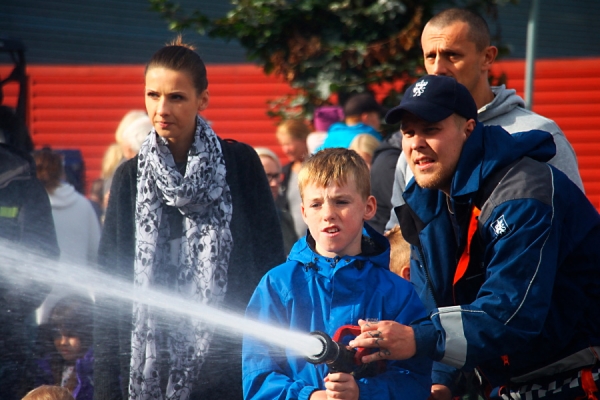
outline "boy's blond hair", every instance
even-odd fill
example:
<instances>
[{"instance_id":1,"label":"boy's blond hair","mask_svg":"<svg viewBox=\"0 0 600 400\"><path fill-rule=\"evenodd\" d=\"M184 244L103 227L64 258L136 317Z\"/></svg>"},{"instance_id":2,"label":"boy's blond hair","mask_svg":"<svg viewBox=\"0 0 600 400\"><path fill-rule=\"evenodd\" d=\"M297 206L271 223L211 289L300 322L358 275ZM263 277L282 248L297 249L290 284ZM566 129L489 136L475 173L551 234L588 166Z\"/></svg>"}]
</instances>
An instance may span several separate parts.
<instances>
[{"instance_id":1,"label":"boy's blond hair","mask_svg":"<svg viewBox=\"0 0 600 400\"><path fill-rule=\"evenodd\" d=\"M398 225L395 226L383 235L390 241L390 270L394 273L402 277L406 277L402 270L410 267L410 254L411 252L410 245L404 238Z\"/></svg>"},{"instance_id":2,"label":"boy's blond hair","mask_svg":"<svg viewBox=\"0 0 600 400\"><path fill-rule=\"evenodd\" d=\"M332 184L340 186L346 184L350 176L354 179L358 193L366 200L370 195L370 171L365 161L355 151L343 148L328 148L318 152L314 155L308 158L303 164L298 174L298 184L301 197L303 197L303 189L309 184L314 184L320 187L326 187Z\"/></svg>"},{"instance_id":3,"label":"boy's blond hair","mask_svg":"<svg viewBox=\"0 0 600 400\"><path fill-rule=\"evenodd\" d=\"M25 395L22 400L74 400L74 399L70 392L64 387L47 385L43 385L39 387L34 389Z\"/></svg>"}]
</instances>

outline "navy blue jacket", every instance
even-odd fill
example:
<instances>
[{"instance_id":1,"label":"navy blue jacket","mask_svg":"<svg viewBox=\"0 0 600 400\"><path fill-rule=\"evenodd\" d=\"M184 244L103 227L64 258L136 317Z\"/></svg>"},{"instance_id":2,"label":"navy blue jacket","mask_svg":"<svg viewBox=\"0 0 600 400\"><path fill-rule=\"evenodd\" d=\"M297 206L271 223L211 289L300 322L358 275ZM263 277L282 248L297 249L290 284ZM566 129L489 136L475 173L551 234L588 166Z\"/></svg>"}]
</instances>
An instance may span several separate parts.
<instances>
[{"instance_id":1,"label":"navy blue jacket","mask_svg":"<svg viewBox=\"0 0 600 400\"><path fill-rule=\"evenodd\" d=\"M430 319L414 326L418 353L426 354L450 367L436 365L432 381L453 387L451 367L469 370L477 366L494 386L505 382L508 376L515 382L519 377L576 353L600 343L600 216L579 188L561 172L546 163L555 153L555 146L550 134L538 130L510 135L500 127L477 124L462 151L451 186L450 199L441 191L422 189L411 180L404 195L407 204L397 209L403 234L412 245L411 278L421 298L431 313ZM466 275L453 287L456 265L467 241L467 226L473 204L482 210L471 248L471 260ZM505 367L501 358L508 355L509 367Z\"/></svg>"}]
</instances>

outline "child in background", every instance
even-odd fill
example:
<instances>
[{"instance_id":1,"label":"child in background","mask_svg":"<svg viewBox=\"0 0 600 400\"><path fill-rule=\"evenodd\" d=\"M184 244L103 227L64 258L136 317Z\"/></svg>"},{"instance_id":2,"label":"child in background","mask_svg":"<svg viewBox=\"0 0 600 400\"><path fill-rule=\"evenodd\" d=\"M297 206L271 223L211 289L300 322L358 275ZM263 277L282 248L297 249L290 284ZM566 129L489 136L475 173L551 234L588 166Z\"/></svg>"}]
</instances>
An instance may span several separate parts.
<instances>
[{"instance_id":1,"label":"child in background","mask_svg":"<svg viewBox=\"0 0 600 400\"><path fill-rule=\"evenodd\" d=\"M410 254L411 252L410 245L404 238L398 225L395 225L390 231L385 232L384 236L387 237L390 243L390 270L396 274L409 281L410 281Z\"/></svg>"},{"instance_id":2,"label":"child in background","mask_svg":"<svg viewBox=\"0 0 600 400\"><path fill-rule=\"evenodd\" d=\"M392 319L396 321L413 321L427 316L424 307L410 284L389 271L389 241L364 223L375 214L376 202L370 191L369 170L363 159L354 151L341 148L331 148L319 152L305 161L299 173L302 215L309 228L309 233L294 245L287 262L269 271L263 278L252 296L246 312L247 317L271 324L305 332L321 331L331 336L343 325L357 325L359 319ZM385 362L386 370L372 377L357 378L347 373L330 373L326 364L313 365L295 353L272 346L251 336L244 336L242 357L244 397L248 399L286 398L293 399L356 399L360 398L381 399L426 399L430 393L431 361L423 357L397 362Z\"/></svg>"},{"instance_id":3,"label":"child in background","mask_svg":"<svg viewBox=\"0 0 600 400\"><path fill-rule=\"evenodd\" d=\"M42 334L41 338L42 356L37 363L36 387L42 384L51 384L66 388L76 400L91 400L93 396L93 352L92 347L93 317L92 312L93 302L89 297L76 295L63 297L56 305L51 312L48 324L40 327Z\"/></svg>"},{"instance_id":4,"label":"child in background","mask_svg":"<svg viewBox=\"0 0 600 400\"><path fill-rule=\"evenodd\" d=\"M57 386L43 385L39 387L30 391L22 400L74 400L74 399L70 392L65 388Z\"/></svg>"},{"instance_id":5,"label":"child in background","mask_svg":"<svg viewBox=\"0 0 600 400\"><path fill-rule=\"evenodd\" d=\"M375 151L381 142L380 140L369 134L359 134L354 138L350 144L349 149L356 151L365 161L370 169L372 163L373 155Z\"/></svg>"}]
</instances>

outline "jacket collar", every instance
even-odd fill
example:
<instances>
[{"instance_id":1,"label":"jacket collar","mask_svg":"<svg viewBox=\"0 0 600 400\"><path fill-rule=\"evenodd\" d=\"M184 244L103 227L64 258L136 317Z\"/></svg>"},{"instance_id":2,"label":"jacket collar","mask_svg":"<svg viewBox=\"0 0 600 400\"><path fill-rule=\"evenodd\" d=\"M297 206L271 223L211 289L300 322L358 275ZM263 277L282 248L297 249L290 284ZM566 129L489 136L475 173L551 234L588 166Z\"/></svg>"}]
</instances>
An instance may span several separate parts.
<instances>
[{"instance_id":1,"label":"jacket collar","mask_svg":"<svg viewBox=\"0 0 600 400\"><path fill-rule=\"evenodd\" d=\"M323 276L331 277L337 271L347 266L353 266L360 269L364 267L365 263L369 262L380 268L389 269L389 241L366 223L363 228L362 253L355 256L347 256L330 258L318 254L314 249L314 240L309 232L302 238L296 242L291 251L288 260L298 262L303 264L306 272L314 271Z\"/></svg>"}]
</instances>

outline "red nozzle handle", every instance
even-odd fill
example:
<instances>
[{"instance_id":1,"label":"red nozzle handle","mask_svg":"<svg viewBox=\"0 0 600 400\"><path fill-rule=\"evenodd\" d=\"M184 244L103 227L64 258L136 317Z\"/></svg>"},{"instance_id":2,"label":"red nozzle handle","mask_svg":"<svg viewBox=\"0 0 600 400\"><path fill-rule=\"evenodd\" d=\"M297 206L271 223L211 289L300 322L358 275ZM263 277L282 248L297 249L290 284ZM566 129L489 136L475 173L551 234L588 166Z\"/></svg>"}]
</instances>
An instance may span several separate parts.
<instances>
[{"instance_id":1,"label":"red nozzle handle","mask_svg":"<svg viewBox=\"0 0 600 400\"><path fill-rule=\"evenodd\" d=\"M350 335L357 336L361 334L361 327L356 325L343 325L336 331L332 339L333 341L338 342L346 335ZM359 347L354 355L354 361L356 365L362 365L362 360L361 362L363 356L368 354L368 349Z\"/></svg>"}]
</instances>

